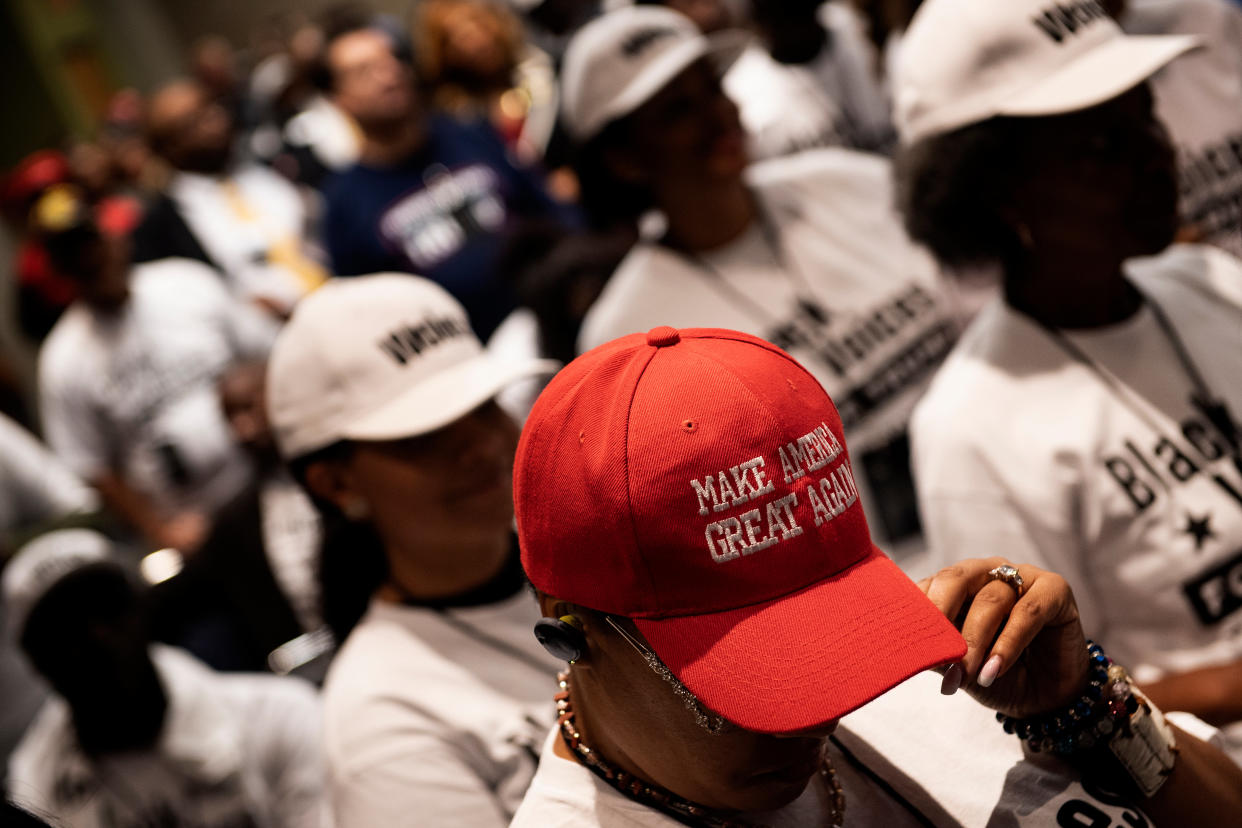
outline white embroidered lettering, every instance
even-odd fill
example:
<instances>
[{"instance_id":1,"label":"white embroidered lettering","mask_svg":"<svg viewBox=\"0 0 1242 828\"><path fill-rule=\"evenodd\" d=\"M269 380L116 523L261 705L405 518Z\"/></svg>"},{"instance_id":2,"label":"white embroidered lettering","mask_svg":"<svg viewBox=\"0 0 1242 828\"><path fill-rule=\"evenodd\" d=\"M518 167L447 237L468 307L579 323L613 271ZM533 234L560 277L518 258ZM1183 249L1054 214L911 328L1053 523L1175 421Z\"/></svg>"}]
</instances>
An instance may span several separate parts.
<instances>
[{"instance_id":1,"label":"white embroidered lettering","mask_svg":"<svg viewBox=\"0 0 1242 828\"><path fill-rule=\"evenodd\" d=\"M723 508L726 501L733 506L737 506L747 502L748 498L735 491L727 473L723 470L718 473L718 487L722 504L718 509Z\"/></svg>"},{"instance_id":2,"label":"white embroidered lettering","mask_svg":"<svg viewBox=\"0 0 1242 828\"><path fill-rule=\"evenodd\" d=\"M729 532L726 526L731 523L736 537L738 522L735 518L728 518L724 521L709 523L706 528L705 533L710 553L714 562L723 563L734 559L740 556L740 552L732 548Z\"/></svg>"},{"instance_id":3,"label":"white embroidered lettering","mask_svg":"<svg viewBox=\"0 0 1242 828\"><path fill-rule=\"evenodd\" d=\"M773 536L778 529L780 533L780 542L803 534L803 529L796 521L792 509L798 503L796 493L791 493L767 504L767 516L769 527L769 534Z\"/></svg>"},{"instance_id":4,"label":"white embroidered lettering","mask_svg":"<svg viewBox=\"0 0 1242 828\"><path fill-rule=\"evenodd\" d=\"M787 485L803 476L805 472L797 467L797 463L790 459L782 445L778 450L784 476L784 482Z\"/></svg>"},{"instance_id":5,"label":"white embroidered lettering","mask_svg":"<svg viewBox=\"0 0 1242 828\"><path fill-rule=\"evenodd\" d=\"M769 533L767 538L758 538L755 531L760 528L757 523L760 519L760 509L752 509L741 516L741 521L746 533L746 544L743 550L743 555L749 555L768 548L779 541Z\"/></svg>"},{"instance_id":6,"label":"white embroidered lettering","mask_svg":"<svg viewBox=\"0 0 1242 828\"><path fill-rule=\"evenodd\" d=\"M699 514L705 516L709 513L708 504L709 500L714 511L720 511L727 508L727 504L722 504L717 495L714 476L709 475L701 482L696 479L690 480L698 498L699 508Z\"/></svg>"}]
</instances>

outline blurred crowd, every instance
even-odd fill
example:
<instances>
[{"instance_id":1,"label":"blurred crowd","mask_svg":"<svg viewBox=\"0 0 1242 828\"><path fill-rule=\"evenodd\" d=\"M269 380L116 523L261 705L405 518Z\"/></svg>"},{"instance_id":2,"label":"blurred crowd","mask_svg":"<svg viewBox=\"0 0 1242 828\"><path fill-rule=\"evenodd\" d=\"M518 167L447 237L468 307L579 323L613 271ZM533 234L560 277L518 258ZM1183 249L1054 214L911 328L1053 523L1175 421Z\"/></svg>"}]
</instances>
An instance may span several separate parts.
<instances>
[{"instance_id":1,"label":"blurred crowd","mask_svg":"<svg viewBox=\"0 0 1242 828\"><path fill-rule=\"evenodd\" d=\"M557 669L576 660L534 639L530 627L572 596L536 582L515 531L512 477L520 430L558 367L628 334L719 327L755 335L787 351L832 398L851 451L846 473L809 489L816 526L859 502L874 542L914 579L966 558L1001 556L1061 573L1075 593L1083 624L1163 710L1191 712L1207 737L1242 762L1242 272L1242 7L1227 0L1023 0L1011 34L995 0L415 0L402 18L353 2L279 20L248 50L215 36L193 44L184 77L114 95L94 135L30 154L0 180L20 335L37 353L37 394L27 397L12 364L0 357L0 526L5 635L51 689L8 761L7 796L51 825L315 826L576 824L564 811L522 796L549 762ZM762 493L763 471L724 454L715 465L678 467L692 513L722 512ZM707 524L707 549L717 565L782 543L798 523L772 507ZM600 486L581 507L590 475L562 467L538 480L611 533L632 531L614 510L640 493ZM665 450L635 425L612 429L614 399L598 399L585 427L564 425L584 452L598 439ZM768 478L798 479L836 439L817 430L767 462ZM1073 65L1049 50L1095 38ZM931 805L980 823L932 790ZM623 738L605 742L638 762Z\"/></svg>"}]
</instances>

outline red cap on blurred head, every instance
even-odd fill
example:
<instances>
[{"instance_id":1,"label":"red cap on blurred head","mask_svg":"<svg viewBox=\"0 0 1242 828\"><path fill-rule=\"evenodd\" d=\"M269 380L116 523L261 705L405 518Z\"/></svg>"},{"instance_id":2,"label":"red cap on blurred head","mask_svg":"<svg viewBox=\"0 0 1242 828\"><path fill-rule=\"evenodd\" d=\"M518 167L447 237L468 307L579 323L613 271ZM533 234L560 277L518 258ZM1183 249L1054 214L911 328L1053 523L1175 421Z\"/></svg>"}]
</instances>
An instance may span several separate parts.
<instances>
[{"instance_id":1,"label":"red cap on blurred head","mask_svg":"<svg viewBox=\"0 0 1242 828\"><path fill-rule=\"evenodd\" d=\"M16 165L6 178L3 189L3 198L6 204L15 206L29 199L48 187L69 180L70 172L68 161L64 154L55 150L41 150L33 153L25 158Z\"/></svg>"},{"instance_id":2,"label":"red cap on blurred head","mask_svg":"<svg viewBox=\"0 0 1242 828\"><path fill-rule=\"evenodd\" d=\"M753 336L725 330L659 328L613 341L581 356L557 375L539 398L524 428L515 471L515 500L523 563L531 582L547 595L632 620L670 670L711 709L749 730L778 733L808 729L838 718L924 669L956 660L966 652L963 639L918 589L872 542L858 497L837 411L817 381L784 351Z\"/></svg>"}]
</instances>

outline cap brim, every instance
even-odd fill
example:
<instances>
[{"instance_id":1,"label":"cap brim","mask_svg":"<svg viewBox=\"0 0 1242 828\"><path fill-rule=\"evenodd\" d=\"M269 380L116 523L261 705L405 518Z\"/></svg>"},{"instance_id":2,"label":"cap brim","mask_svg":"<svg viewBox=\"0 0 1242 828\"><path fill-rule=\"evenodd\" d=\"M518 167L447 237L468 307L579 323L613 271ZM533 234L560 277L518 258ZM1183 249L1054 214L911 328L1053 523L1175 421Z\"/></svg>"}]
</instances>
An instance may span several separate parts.
<instances>
[{"instance_id":1,"label":"cap brim","mask_svg":"<svg viewBox=\"0 0 1242 828\"><path fill-rule=\"evenodd\" d=\"M357 440L391 440L417 436L432 432L453 422L489 400L511 383L528 377L553 374L562 366L555 360L537 359L518 361L503 361L482 353L466 362L422 380L384 405L347 425L342 431L341 438Z\"/></svg>"},{"instance_id":2,"label":"cap brim","mask_svg":"<svg viewBox=\"0 0 1242 828\"><path fill-rule=\"evenodd\" d=\"M695 61L705 57L711 60L718 73L723 75L743 53L750 41L750 35L743 30L729 29L706 36L695 37L680 44L661 55L636 76L611 105L601 112L595 123L585 125L578 138L584 141L598 133L609 123L630 114L649 100Z\"/></svg>"},{"instance_id":3,"label":"cap brim","mask_svg":"<svg viewBox=\"0 0 1242 828\"><path fill-rule=\"evenodd\" d=\"M845 571L789 595L757 605L709 615L655 619L634 618L634 623L664 663L706 706L742 728L763 733L790 733L818 727L840 718L921 671L960 659L967 649L961 635L898 567L879 549L874 550Z\"/></svg>"},{"instance_id":4,"label":"cap brim","mask_svg":"<svg viewBox=\"0 0 1242 828\"><path fill-rule=\"evenodd\" d=\"M1067 64L1036 85L1008 98L996 114L1015 116L1053 115L1085 109L1111 99L1140 84L1178 56L1200 45L1199 39L1189 35L1173 36L1131 36L1114 38L1083 54Z\"/></svg>"}]
</instances>

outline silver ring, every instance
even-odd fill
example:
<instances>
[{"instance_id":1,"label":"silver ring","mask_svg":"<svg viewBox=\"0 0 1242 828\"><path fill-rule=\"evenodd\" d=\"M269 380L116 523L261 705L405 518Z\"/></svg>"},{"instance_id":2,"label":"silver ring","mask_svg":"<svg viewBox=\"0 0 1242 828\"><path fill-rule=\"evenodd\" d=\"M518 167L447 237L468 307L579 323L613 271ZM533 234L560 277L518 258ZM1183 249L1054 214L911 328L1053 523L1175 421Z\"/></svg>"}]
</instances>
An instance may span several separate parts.
<instances>
[{"instance_id":1,"label":"silver ring","mask_svg":"<svg viewBox=\"0 0 1242 828\"><path fill-rule=\"evenodd\" d=\"M1010 564L1003 564L994 568L988 572L991 580L1004 582L1015 590L1018 598L1022 597L1025 586L1024 582L1017 568Z\"/></svg>"}]
</instances>

